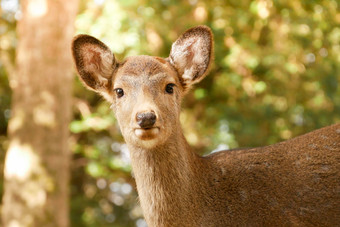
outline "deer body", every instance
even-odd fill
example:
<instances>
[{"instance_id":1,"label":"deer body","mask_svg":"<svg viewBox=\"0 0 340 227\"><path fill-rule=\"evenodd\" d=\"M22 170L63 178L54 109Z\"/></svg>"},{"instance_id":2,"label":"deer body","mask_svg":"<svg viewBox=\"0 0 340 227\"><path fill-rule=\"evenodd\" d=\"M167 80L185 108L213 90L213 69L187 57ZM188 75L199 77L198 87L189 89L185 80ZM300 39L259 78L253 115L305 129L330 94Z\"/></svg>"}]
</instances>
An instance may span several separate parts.
<instances>
[{"instance_id":1,"label":"deer body","mask_svg":"<svg viewBox=\"0 0 340 227\"><path fill-rule=\"evenodd\" d=\"M143 56L129 57L123 62L118 62L108 48L97 39L84 35L77 36L73 43L73 53L78 71L83 82L91 89L101 94L111 103L122 132L131 154L131 160L141 204L148 226L309 226L334 226L340 224L340 124L333 125L287 141L266 147L218 152L205 157L200 157L191 149L183 135L179 119L181 100L192 84L199 82L207 73L212 57L212 35L209 28L201 25L187 31L173 44L169 58L164 59L159 57Z\"/></svg>"},{"instance_id":2,"label":"deer body","mask_svg":"<svg viewBox=\"0 0 340 227\"><path fill-rule=\"evenodd\" d=\"M340 219L340 161L340 123L281 143L265 147L242 150L222 151L203 157L197 156L184 142L180 145L159 147L154 150L146 150L130 147L132 162L142 207L145 213L146 219L151 226L337 226ZM175 157L174 154L181 154L183 157Z\"/></svg>"}]
</instances>

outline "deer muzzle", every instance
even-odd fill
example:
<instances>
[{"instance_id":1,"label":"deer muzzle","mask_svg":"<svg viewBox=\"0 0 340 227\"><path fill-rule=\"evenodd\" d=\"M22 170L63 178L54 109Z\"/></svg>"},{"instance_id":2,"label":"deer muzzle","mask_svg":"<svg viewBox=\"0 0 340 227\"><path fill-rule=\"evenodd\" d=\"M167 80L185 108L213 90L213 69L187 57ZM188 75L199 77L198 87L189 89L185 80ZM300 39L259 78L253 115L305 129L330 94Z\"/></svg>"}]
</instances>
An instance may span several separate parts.
<instances>
[{"instance_id":1,"label":"deer muzzle","mask_svg":"<svg viewBox=\"0 0 340 227\"><path fill-rule=\"evenodd\" d=\"M136 116L136 120L138 125L143 129L148 129L153 127L155 123L157 118L154 112L144 112L142 113L138 113Z\"/></svg>"}]
</instances>

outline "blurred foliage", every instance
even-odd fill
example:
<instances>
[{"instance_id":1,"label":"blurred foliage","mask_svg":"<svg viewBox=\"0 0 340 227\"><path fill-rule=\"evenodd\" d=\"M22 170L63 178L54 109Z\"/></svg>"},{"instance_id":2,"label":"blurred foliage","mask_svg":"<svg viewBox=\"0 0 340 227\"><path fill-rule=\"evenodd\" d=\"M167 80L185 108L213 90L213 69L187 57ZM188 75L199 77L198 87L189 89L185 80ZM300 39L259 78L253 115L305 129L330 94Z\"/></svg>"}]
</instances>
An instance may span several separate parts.
<instances>
[{"instance_id":1,"label":"blurred foliage","mask_svg":"<svg viewBox=\"0 0 340 227\"><path fill-rule=\"evenodd\" d=\"M209 75L188 94L184 101L181 119L187 140L199 153L204 154L212 150L239 147L260 146L275 143L324 126L340 121L340 13L338 0L325 1L265 0L226 1L210 0L191 0L185 1L171 0L81 0L76 26L78 32L93 35L106 43L120 60L129 55L147 54L167 57L173 41L188 28L201 24L211 27L215 36L215 62ZM73 153L71 192L71 226L145 226L137 200L127 149L108 103L92 92L84 89L79 80L75 78L74 89L74 119L70 126L72 134L70 147ZM2 159L6 146L6 127L10 112L10 91L7 79L11 66L6 61L10 60L14 64L14 56L16 44L15 29L15 19L20 17L20 10L7 10L1 13L0 31L1 38L0 85L0 143L0 152Z\"/></svg>"}]
</instances>

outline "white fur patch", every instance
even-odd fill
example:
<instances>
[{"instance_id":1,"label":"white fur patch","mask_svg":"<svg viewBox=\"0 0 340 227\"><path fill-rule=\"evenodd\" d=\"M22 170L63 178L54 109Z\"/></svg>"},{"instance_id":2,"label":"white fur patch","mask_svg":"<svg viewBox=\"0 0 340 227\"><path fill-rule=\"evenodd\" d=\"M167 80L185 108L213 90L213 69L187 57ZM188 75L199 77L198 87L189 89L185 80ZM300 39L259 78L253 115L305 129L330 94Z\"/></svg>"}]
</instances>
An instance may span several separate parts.
<instances>
[{"instance_id":1,"label":"white fur patch","mask_svg":"<svg viewBox=\"0 0 340 227\"><path fill-rule=\"evenodd\" d=\"M204 49L203 38L199 37L190 37L181 43L178 39L172 46L171 52L170 54L171 58L170 59L170 63L174 65L181 75L184 81L192 81L198 72L201 76L208 66L206 65L210 62L206 59L209 55L208 50Z\"/></svg>"}]
</instances>

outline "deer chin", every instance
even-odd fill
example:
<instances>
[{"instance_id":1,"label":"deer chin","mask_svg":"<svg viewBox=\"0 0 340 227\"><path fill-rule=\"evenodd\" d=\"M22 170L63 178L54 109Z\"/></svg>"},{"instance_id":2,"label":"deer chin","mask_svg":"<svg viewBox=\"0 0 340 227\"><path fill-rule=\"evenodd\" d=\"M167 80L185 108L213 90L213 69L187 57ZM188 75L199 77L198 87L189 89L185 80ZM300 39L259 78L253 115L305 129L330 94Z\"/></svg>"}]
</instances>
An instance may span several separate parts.
<instances>
[{"instance_id":1,"label":"deer chin","mask_svg":"<svg viewBox=\"0 0 340 227\"><path fill-rule=\"evenodd\" d=\"M160 131L161 130L157 127L154 127L150 128L138 128L134 130L134 133L138 139L143 140L143 141L146 140L146 141L155 139L158 135Z\"/></svg>"}]
</instances>

